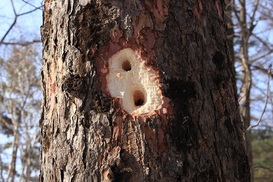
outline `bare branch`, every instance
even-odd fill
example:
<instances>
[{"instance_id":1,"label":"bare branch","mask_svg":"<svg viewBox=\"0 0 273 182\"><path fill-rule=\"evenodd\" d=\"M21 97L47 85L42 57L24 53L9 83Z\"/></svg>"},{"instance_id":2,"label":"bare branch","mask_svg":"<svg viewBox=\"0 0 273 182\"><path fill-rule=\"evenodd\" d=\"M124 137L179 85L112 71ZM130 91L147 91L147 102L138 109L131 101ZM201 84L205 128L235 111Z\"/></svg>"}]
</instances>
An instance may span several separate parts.
<instances>
[{"instance_id":1,"label":"bare branch","mask_svg":"<svg viewBox=\"0 0 273 182\"><path fill-rule=\"evenodd\" d=\"M247 129L246 131L250 131L251 129L256 127L259 126L259 125L262 120L262 118L266 110L268 101L270 86L270 80L272 72L272 65L271 63L268 69L268 78L267 83L266 98L264 108L260 117L258 121L255 125L250 125Z\"/></svg>"},{"instance_id":2,"label":"bare branch","mask_svg":"<svg viewBox=\"0 0 273 182\"><path fill-rule=\"evenodd\" d=\"M263 73L268 74L268 77L269 75L272 79L273 77L273 72L270 72L266 69L260 66L256 65L255 65L252 67L258 70Z\"/></svg>"},{"instance_id":3,"label":"bare branch","mask_svg":"<svg viewBox=\"0 0 273 182\"><path fill-rule=\"evenodd\" d=\"M261 38L257 35L256 34L252 34L255 38L263 44L263 46L265 46L268 50L272 50L272 47L269 46L267 42L266 42Z\"/></svg>"},{"instance_id":4,"label":"bare branch","mask_svg":"<svg viewBox=\"0 0 273 182\"><path fill-rule=\"evenodd\" d=\"M41 40L37 39L35 39L31 41L21 42L3 42L0 44L5 45L15 45L26 46L37 43L41 43Z\"/></svg>"},{"instance_id":5,"label":"bare branch","mask_svg":"<svg viewBox=\"0 0 273 182\"><path fill-rule=\"evenodd\" d=\"M235 15L235 17L236 17L238 22L240 22L240 16L238 14L238 10L236 8L235 4L236 4L235 0L233 0L233 11Z\"/></svg>"},{"instance_id":6,"label":"bare branch","mask_svg":"<svg viewBox=\"0 0 273 182\"><path fill-rule=\"evenodd\" d=\"M273 53L273 49L270 50L266 53L256 58L251 60L252 63L257 61L258 60L262 59L268 56Z\"/></svg>"},{"instance_id":7,"label":"bare branch","mask_svg":"<svg viewBox=\"0 0 273 182\"><path fill-rule=\"evenodd\" d=\"M41 8L43 6L41 5L40 7L36 7L33 9L29 11L23 13L17 14L14 4L13 0L11 0L11 3L14 15L15 16L13 22L10 26L8 30L6 32L2 38L0 42L0 45L3 44L5 39L15 25L17 21L18 17L28 14L29 14Z\"/></svg>"},{"instance_id":8,"label":"bare branch","mask_svg":"<svg viewBox=\"0 0 273 182\"><path fill-rule=\"evenodd\" d=\"M42 5L38 7L30 3L25 0L22 0L23 2L33 7L34 8L36 8L42 10L43 5Z\"/></svg>"},{"instance_id":9,"label":"bare branch","mask_svg":"<svg viewBox=\"0 0 273 182\"><path fill-rule=\"evenodd\" d=\"M244 98L246 94L243 95L243 96L238 99L238 103L239 102Z\"/></svg>"},{"instance_id":10,"label":"bare branch","mask_svg":"<svg viewBox=\"0 0 273 182\"><path fill-rule=\"evenodd\" d=\"M2 38L0 42L0 46L2 43L10 32L15 25L17 21L18 16L17 15L14 5L13 0L11 0L12 7L13 11L15 17L13 22L9 28L6 32L4 36Z\"/></svg>"},{"instance_id":11,"label":"bare branch","mask_svg":"<svg viewBox=\"0 0 273 182\"><path fill-rule=\"evenodd\" d=\"M256 27L257 23L254 23L256 14L257 11L260 3L260 0L257 0L254 7L253 13L250 17L250 24L248 30L249 28L249 36L252 35L254 28Z\"/></svg>"},{"instance_id":12,"label":"bare branch","mask_svg":"<svg viewBox=\"0 0 273 182\"><path fill-rule=\"evenodd\" d=\"M37 7L31 10L17 15L18 17L21 16L32 13L33 12L41 8L39 7Z\"/></svg>"}]
</instances>

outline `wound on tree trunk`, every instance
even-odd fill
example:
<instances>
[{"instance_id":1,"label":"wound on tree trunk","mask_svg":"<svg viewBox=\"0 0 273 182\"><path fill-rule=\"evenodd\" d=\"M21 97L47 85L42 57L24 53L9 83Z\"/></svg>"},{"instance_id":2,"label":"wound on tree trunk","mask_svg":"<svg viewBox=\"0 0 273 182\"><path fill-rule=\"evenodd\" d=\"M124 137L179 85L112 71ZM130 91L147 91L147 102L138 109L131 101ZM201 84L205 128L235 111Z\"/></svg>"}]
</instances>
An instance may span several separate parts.
<instances>
[{"instance_id":1,"label":"wound on tree trunk","mask_svg":"<svg viewBox=\"0 0 273 182\"><path fill-rule=\"evenodd\" d=\"M136 182L149 181L250 181L249 167L244 147L244 138L237 100L233 64L229 54L224 13L224 3L220 0L197 1L141 0L132 1L98 0L61 1L46 0L44 8L44 20L42 28L44 64L43 62L42 81L44 98L43 103L43 112L41 120L42 162L40 181L132 181Z\"/></svg>"}]
</instances>

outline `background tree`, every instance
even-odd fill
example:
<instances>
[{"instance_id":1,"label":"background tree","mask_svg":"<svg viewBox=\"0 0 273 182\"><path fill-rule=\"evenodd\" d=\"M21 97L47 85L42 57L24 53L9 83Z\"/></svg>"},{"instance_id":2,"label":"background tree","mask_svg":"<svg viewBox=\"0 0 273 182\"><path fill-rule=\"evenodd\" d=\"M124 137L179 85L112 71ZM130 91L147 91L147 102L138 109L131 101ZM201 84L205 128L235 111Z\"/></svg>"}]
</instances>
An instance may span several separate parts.
<instances>
[{"instance_id":1,"label":"background tree","mask_svg":"<svg viewBox=\"0 0 273 182\"><path fill-rule=\"evenodd\" d=\"M0 7L0 25L0 71L0 131L1 135L0 146L0 181L37 181L40 166L39 155L40 151L38 122L40 113L40 104L41 96L39 79L40 80L39 74L41 56L40 52L41 48L37 43L41 42L38 34L39 28L35 29L35 25L39 22L35 18L41 9L41 2L27 1L15 1L11 0L1 2ZM35 43L35 45L30 45Z\"/></svg>"},{"instance_id":2,"label":"background tree","mask_svg":"<svg viewBox=\"0 0 273 182\"><path fill-rule=\"evenodd\" d=\"M7 140L1 142L1 154L9 155L11 150L11 157L10 161L6 160L2 162L2 166L7 166L2 168L2 173L6 174L7 181L15 181L16 176L27 181L33 180L39 169L39 150L38 146L39 138L39 133L37 121L39 117L40 102L41 92L40 94L39 71L37 64L41 62L34 46L22 47L18 46L14 46L10 54L11 56L6 60L1 60L1 73L0 86L1 90L0 94L1 98L0 117L0 127L2 135L8 136Z\"/></svg>"},{"instance_id":3,"label":"background tree","mask_svg":"<svg viewBox=\"0 0 273 182\"><path fill-rule=\"evenodd\" d=\"M264 126L272 126L272 114L267 110L263 110L268 103L267 102L270 92L270 87L268 87L268 75L273 73L268 73L269 67L272 62L270 59L272 52L272 44L268 38L268 31L264 25L269 23L264 21L265 19L263 14L267 11L262 7L270 1L261 1L257 0L253 1L237 0L239 1L233 1L234 13L234 32L235 64L237 72L237 81L239 89L241 114L244 124L244 128L249 130L246 134L246 141L247 153L249 157L250 166L254 168L252 153L251 141L253 138L251 135L251 125L255 125L258 121L262 121L259 127Z\"/></svg>"},{"instance_id":4,"label":"background tree","mask_svg":"<svg viewBox=\"0 0 273 182\"><path fill-rule=\"evenodd\" d=\"M44 8L44 19L42 31L44 49L43 54L44 59L42 76L44 97L41 124L42 154L41 181L172 181L194 180L199 181L250 181L249 167L244 148L243 129L238 109L233 63L229 55L227 35L225 27L224 6L221 1L197 1L193 2L179 1L95 1L46 1ZM120 69L128 73L119 73L112 75L122 81L124 74L134 73L135 65L139 64L139 59L143 60L145 64L139 66L140 71L149 70L147 74L158 73L155 78L151 78L151 84L160 85L156 92L151 92L145 84L136 92L129 98L133 100L126 100L127 92L120 91L119 98L113 98L109 83L110 76L115 69L111 65L121 61ZM148 96L155 93L163 94L157 100L163 99L163 103L156 112L141 113L141 109L152 103ZM132 102L138 110L124 112L125 105Z\"/></svg>"}]
</instances>

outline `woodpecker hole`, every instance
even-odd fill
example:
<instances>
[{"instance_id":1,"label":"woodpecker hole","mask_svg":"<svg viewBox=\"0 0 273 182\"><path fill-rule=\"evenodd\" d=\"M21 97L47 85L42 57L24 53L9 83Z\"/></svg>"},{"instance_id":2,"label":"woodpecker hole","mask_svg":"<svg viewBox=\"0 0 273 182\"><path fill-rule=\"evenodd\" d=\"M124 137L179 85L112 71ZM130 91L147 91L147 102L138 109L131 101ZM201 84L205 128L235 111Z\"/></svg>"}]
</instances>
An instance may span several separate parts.
<instances>
[{"instance_id":1,"label":"woodpecker hole","mask_svg":"<svg viewBox=\"0 0 273 182\"><path fill-rule=\"evenodd\" d=\"M122 69L125 71L130 71L131 69L131 63L127 60L125 60L122 64Z\"/></svg>"},{"instance_id":2,"label":"woodpecker hole","mask_svg":"<svg viewBox=\"0 0 273 182\"><path fill-rule=\"evenodd\" d=\"M139 107L140 106L144 105L145 103L145 99L144 95L141 91L137 90L133 93L133 97L135 106Z\"/></svg>"},{"instance_id":3,"label":"woodpecker hole","mask_svg":"<svg viewBox=\"0 0 273 182\"><path fill-rule=\"evenodd\" d=\"M148 114L154 114L154 111L162 107L163 102L158 73L153 69L151 67L144 64L146 60L142 59L140 55L135 51L129 48L126 48L119 51L110 57L108 61L108 65L109 71L106 77L107 90L112 97L120 99L121 108L129 114L133 116L138 116Z\"/></svg>"}]
</instances>

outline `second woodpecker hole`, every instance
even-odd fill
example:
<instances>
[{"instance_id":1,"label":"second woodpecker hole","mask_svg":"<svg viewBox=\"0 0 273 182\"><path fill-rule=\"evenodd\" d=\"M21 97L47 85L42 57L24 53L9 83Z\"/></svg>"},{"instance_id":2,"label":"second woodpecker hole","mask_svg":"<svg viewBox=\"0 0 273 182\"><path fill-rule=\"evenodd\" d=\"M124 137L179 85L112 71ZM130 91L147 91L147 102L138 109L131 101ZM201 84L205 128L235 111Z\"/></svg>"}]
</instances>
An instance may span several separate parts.
<instances>
[{"instance_id":1,"label":"second woodpecker hole","mask_svg":"<svg viewBox=\"0 0 273 182\"><path fill-rule=\"evenodd\" d=\"M133 95L134 102L135 106L141 106L145 104L145 99L144 95L141 91L137 90L136 90Z\"/></svg>"},{"instance_id":2,"label":"second woodpecker hole","mask_svg":"<svg viewBox=\"0 0 273 182\"><path fill-rule=\"evenodd\" d=\"M122 64L122 69L125 71L130 71L131 69L131 63L127 60L125 60Z\"/></svg>"}]
</instances>

